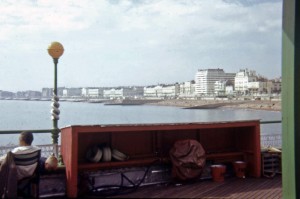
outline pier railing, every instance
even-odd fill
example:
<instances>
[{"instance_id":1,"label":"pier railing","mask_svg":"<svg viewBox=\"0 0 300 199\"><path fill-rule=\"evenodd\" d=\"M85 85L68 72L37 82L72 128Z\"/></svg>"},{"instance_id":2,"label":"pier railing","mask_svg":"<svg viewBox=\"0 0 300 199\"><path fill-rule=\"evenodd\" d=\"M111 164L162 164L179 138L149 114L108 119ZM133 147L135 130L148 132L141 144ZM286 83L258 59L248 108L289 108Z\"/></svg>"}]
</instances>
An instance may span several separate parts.
<instances>
[{"instance_id":1,"label":"pier railing","mask_svg":"<svg viewBox=\"0 0 300 199\"><path fill-rule=\"evenodd\" d=\"M36 135L41 134L43 134L38 137L45 137L45 133L49 137L43 138L46 139L45 144L35 144L42 149L42 156L46 157L52 154L53 153L58 154L60 151L60 145L52 144L51 143L51 135L52 129L42 129L40 130L1 130L0 132L0 136L3 135L13 135L15 136L10 139L14 139L12 141L4 144L0 143L0 155L6 154L9 151L16 147L18 143L16 142L18 141L17 137L20 132L25 131L29 131L35 134L35 139L35 141L37 136ZM261 146L264 147L273 146L271 147L281 148L282 142L282 136L281 132L269 134L261 134ZM260 123L261 125L278 124L282 122L283 121L277 120L279 121L261 121Z\"/></svg>"},{"instance_id":2,"label":"pier railing","mask_svg":"<svg viewBox=\"0 0 300 199\"><path fill-rule=\"evenodd\" d=\"M41 148L42 153L42 157L47 157L54 153L54 154L58 154L60 150L60 145L52 144L51 143L52 138L51 137L51 133L54 131L51 129L42 129L34 130L31 129L27 130L1 130L0 132L0 136L5 136L5 140L8 140L4 143L0 141L0 155L6 154L6 153L14 148L18 145L18 134L19 134L24 131L29 131L33 133L34 133L34 144L38 140L38 143L44 143L42 144L35 144L37 146ZM4 141L3 137L1 140Z\"/></svg>"},{"instance_id":3,"label":"pier railing","mask_svg":"<svg viewBox=\"0 0 300 199\"><path fill-rule=\"evenodd\" d=\"M267 147L271 146L277 148L282 148L282 132L274 132L276 133L266 134L261 134L261 147ZM280 124L283 122L281 120L277 120L275 121L260 121L260 125L262 126L263 125Z\"/></svg>"}]
</instances>

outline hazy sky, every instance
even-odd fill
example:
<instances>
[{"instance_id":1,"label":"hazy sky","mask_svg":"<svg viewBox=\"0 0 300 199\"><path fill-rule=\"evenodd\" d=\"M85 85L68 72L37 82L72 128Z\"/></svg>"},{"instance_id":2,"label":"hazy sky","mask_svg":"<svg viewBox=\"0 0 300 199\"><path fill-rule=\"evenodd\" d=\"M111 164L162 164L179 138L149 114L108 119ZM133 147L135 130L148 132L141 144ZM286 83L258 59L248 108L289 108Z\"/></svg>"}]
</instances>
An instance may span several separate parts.
<instances>
[{"instance_id":1,"label":"hazy sky","mask_svg":"<svg viewBox=\"0 0 300 199\"><path fill-rule=\"evenodd\" d=\"M57 41L63 44L65 51L59 60L58 69L58 86L77 87L125 86L138 85L142 86L163 83L172 83L193 80L197 69L222 68L227 72L233 73L245 68L256 70L258 74L271 78L281 76L281 37L282 15L282 0L86 0L0 0L0 90L14 91L35 90L41 91L42 87L53 87L54 69L52 58L47 53L48 45L53 41Z\"/></svg>"}]
</instances>

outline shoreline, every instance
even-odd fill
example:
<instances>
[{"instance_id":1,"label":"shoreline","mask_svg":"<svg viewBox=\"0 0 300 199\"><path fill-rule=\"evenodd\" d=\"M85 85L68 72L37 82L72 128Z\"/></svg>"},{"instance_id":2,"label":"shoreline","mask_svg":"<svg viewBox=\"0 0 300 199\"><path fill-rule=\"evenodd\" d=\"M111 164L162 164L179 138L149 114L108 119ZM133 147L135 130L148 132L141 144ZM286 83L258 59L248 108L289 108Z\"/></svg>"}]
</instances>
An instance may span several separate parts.
<instances>
[{"instance_id":1,"label":"shoreline","mask_svg":"<svg viewBox=\"0 0 300 199\"><path fill-rule=\"evenodd\" d=\"M225 108L248 109L258 110L275 111L281 111L281 100L214 100L208 99L204 100L186 99L164 99L160 100L158 99L154 100L148 99L131 99L118 101L102 99L95 99L91 100L81 99L60 99L60 101L73 102L78 102L99 103L103 103L106 105L143 105L143 104L159 106L169 106L178 107L186 109L212 109L224 107ZM13 99L9 99L12 100L38 101L51 101L51 99ZM9 100L7 99L1 99L4 100Z\"/></svg>"},{"instance_id":2,"label":"shoreline","mask_svg":"<svg viewBox=\"0 0 300 199\"><path fill-rule=\"evenodd\" d=\"M281 101L259 100L254 101L228 100L223 100L225 101L219 100L189 100L175 99L172 99L168 100L163 100L158 102L152 103L145 103L147 104L161 106L172 106L179 107L187 109L211 109L223 107L226 108L250 109L260 110L275 111L281 111Z\"/></svg>"}]
</instances>

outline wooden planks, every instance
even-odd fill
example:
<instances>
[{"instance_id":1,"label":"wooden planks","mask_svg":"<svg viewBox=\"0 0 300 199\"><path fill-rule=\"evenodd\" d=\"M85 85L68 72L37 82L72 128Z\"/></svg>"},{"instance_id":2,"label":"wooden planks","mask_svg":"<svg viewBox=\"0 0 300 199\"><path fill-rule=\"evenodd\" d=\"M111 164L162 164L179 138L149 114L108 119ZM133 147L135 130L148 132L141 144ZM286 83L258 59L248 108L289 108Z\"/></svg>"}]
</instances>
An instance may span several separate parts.
<instances>
[{"instance_id":1,"label":"wooden planks","mask_svg":"<svg viewBox=\"0 0 300 199\"><path fill-rule=\"evenodd\" d=\"M267 178L250 178L242 179L233 177L225 178L225 181L220 183L213 182L210 180L206 180L180 185L174 183L158 185L154 185L142 187L140 187L134 192L129 194L125 194L112 196L110 198L174 198L256 198L275 198L282 198L282 186L281 175L275 175L273 179Z\"/></svg>"}]
</instances>

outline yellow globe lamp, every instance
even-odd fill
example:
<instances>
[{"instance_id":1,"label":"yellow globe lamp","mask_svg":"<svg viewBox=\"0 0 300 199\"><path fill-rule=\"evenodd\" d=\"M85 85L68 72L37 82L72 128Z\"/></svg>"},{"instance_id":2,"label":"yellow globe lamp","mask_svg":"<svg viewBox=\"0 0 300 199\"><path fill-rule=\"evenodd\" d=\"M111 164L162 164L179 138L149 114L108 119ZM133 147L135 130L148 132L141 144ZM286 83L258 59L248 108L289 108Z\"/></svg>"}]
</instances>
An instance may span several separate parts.
<instances>
[{"instance_id":1,"label":"yellow globe lamp","mask_svg":"<svg viewBox=\"0 0 300 199\"><path fill-rule=\"evenodd\" d=\"M52 42L48 47L48 52L50 56L54 59L58 59L64 52L64 49L62 44L58 42Z\"/></svg>"}]
</instances>

